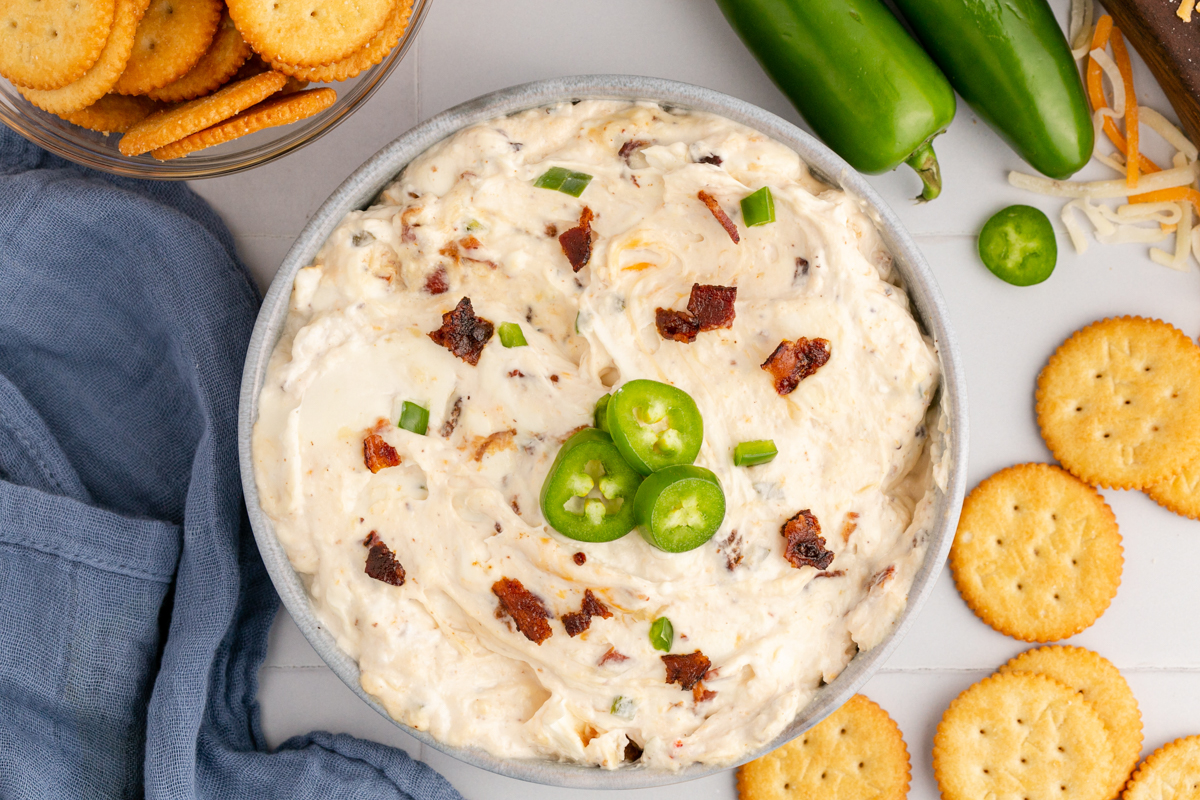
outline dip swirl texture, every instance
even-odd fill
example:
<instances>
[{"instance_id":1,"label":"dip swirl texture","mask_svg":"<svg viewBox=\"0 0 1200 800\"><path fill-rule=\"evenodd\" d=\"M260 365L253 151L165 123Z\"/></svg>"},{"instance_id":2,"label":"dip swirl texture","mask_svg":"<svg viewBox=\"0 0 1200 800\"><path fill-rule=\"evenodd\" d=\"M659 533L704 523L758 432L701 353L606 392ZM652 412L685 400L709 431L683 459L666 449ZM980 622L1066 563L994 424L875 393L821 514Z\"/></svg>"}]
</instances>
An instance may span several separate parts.
<instances>
[{"instance_id":1,"label":"dip swirl texture","mask_svg":"<svg viewBox=\"0 0 1200 800\"><path fill-rule=\"evenodd\" d=\"M735 761L777 737L820 686L889 633L924 557L937 471L929 447L939 369L936 352L915 322L879 234L856 200L817 181L789 148L723 117L638 103L587 101L534 110L466 128L415 159L369 210L350 213L295 281L284 333L271 357L251 443L260 499L323 624L361 667L362 685L397 720L453 746L475 746L501 757L567 759L612 769L629 763L663 769ZM635 532L609 544L575 542L545 526L538 493L562 441L592 422L594 403L612 387L637 377L673 384L693 396L704 418L705 437L696 463L715 472L726 492L727 516L713 540L693 551L671 554L654 549ZM691 344L664 339L655 327L656 308L684 309L693 284L737 286L733 327L701 332ZM493 336L473 367L428 336L464 296L482 319L519 323L529 346L506 348ZM782 340L828 339L831 359L787 396L780 396L761 365ZM666 681L666 668L648 632L659 616L674 626L673 655L701 651L712 662L699 693ZM548 609L551 635L539 644L521 634L491 588L504 578L521 582ZM803 509L818 519L832 562L825 570L788 563L780 527ZM576 273L557 237L578 224L586 206L593 213L591 259ZM403 586L369 577L365 542L383 542L405 571ZM765 185L774 195L776 222L749 228L742 224L739 200ZM550 166L594 176L579 198L533 185ZM735 468L731 454L738 442L773 438L780 455L767 465ZM580 611L587 590L610 611L577 636L569 636L561 617ZM399 464L372 472L364 462L364 439L373 434L394 449ZM430 411L426 436L396 427L404 400ZM703 190L738 224L738 244L699 198Z\"/></svg>"}]
</instances>

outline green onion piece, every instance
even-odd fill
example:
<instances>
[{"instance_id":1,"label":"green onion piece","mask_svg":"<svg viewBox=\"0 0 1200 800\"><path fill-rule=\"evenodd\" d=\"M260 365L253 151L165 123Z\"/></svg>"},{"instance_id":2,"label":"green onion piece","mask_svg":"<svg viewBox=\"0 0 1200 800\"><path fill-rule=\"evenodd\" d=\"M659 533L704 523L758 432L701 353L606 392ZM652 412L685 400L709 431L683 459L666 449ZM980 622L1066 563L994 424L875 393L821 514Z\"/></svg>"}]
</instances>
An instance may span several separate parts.
<instances>
[{"instance_id":1,"label":"green onion piece","mask_svg":"<svg viewBox=\"0 0 1200 800\"><path fill-rule=\"evenodd\" d=\"M528 344L518 323L513 323L505 322L500 324L499 329L499 335L501 343L505 348L510 348L526 346Z\"/></svg>"},{"instance_id":2,"label":"green onion piece","mask_svg":"<svg viewBox=\"0 0 1200 800\"><path fill-rule=\"evenodd\" d=\"M610 709L610 713L615 716L625 719L632 719L634 715L636 707L636 701L632 698L621 696L617 696L613 701Z\"/></svg>"},{"instance_id":3,"label":"green onion piece","mask_svg":"<svg viewBox=\"0 0 1200 800\"><path fill-rule=\"evenodd\" d=\"M669 619L661 617L654 620L650 628L649 637L652 645L654 649L669 653L673 644L674 635L673 626Z\"/></svg>"},{"instance_id":4,"label":"green onion piece","mask_svg":"<svg viewBox=\"0 0 1200 800\"><path fill-rule=\"evenodd\" d=\"M569 170L562 167L552 167L536 179L534 187L555 190L578 198L594 177L588 174Z\"/></svg>"},{"instance_id":5,"label":"green onion piece","mask_svg":"<svg viewBox=\"0 0 1200 800\"><path fill-rule=\"evenodd\" d=\"M605 394L597 401L594 412L594 426L603 431L608 432L607 417L607 410L609 402L611 398L611 394Z\"/></svg>"},{"instance_id":6,"label":"green onion piece","mask_svg":"<svg viewBox=\"0 0 1200 800\"><path fill-rule=\"evenodd\" d=\"M423 407L409 401L404 401L398 425L402 429L408 430L419 435L425 435L428 429L429 411Z\"/></svg>"},{"instance_id":7,"label":"green onion piece","mask_svg":"<svg viewBox=\"0 0 1200 800\"><path fill-rule=\"evenodd\" d=\"M758 440L739 443L734 450L734 466L751 466L771 462L776 456L778 451L773 440Z\"/></svg>"},{"instance_id":8,"label":"green onion piece","mask_svg":"<svg viewBox=\"0 0 1200 800\"><path fill-rule=\"evenodd\" d=\"M769 187L765 186L741 200L741 206L744 224L748 227L763 225L775 221L775 214L773 197Z\"/></svg>"}]
</instances>

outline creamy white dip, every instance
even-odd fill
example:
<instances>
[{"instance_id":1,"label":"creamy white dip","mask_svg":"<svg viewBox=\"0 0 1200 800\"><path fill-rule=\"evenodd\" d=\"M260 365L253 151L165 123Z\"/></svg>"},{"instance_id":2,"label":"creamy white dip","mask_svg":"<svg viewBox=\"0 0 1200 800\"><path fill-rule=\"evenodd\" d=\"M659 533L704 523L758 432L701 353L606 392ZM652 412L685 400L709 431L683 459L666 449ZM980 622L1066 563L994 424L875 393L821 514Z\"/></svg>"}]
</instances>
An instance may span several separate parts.
<instances>
[{"instance_id":1,"label":"creamy white dip","mask_svg":"<svg viewBox=\"0 0 1200 800\"><path fill-rule=\"evenodd\" d=\"M467 128L415 159L370 209L349 214L294 284L286 329L271 358L253 436L255 472L262 503L323 624L361 667L362 685L395 719L453 746L475 746L501 757L569 759L613 769L623 765L629 741L643 749L639 765L667 769L734 761L776 737L824 682L832 681L856 653L880 643L902 610L925 551L934 482L925 419L940 376L936 353L915 322L878 232L854 199L815 180L795 152L747 128L712 114L668 111L650 103L585 102L535 110ZM636 377L668 382L691 394L704 417L705 439L696 463L717 473L729 504L722 528L708 544L684 554L660 553L635 532L611 543L581 544L547 528L538 507L539 490L562 441L592 419L594 403L613 386ZM684 309L693 283L738 287L733 327L699 334L691 345L662 339L655 326L655 308ZM463 296L492 323L519 322L529 346L507 349L493 336L473 367L428 337ZM831 342L830 362L783 397L760 365L782 341L803 336ZM664 664L647 635L653 619L666 616L674 624L674 654L701 650L713 663L703 685L716 696L703 702L665 679ZM502 576L520 581L552 611L551 636L539 645L520 634L490 589ZM782 523L804 508L816 516L834 560L824 572L785 561ZM556 235L576 225L585 205L595 213L593 252L588 266L574 273ZM366 575L364 538L374 530L407 572L404 586L389 585ZM578 609L587 588L613 612L572 639L559 618ZM552 165L595 176L580 198L532 185ZM774 194L776 222L747 229L738 201L765 184ZM401 464L372 473L364 463L363 438L376 430L398 452ZM734 467L736 443L773 438L780 455L769 465ZM427 436L396 427L405 399L430 409ZM714 197L739 227L737 245L696 195L701 189ZM611 648L627 659L598 663Z\"/></svg>"}]
</instances>

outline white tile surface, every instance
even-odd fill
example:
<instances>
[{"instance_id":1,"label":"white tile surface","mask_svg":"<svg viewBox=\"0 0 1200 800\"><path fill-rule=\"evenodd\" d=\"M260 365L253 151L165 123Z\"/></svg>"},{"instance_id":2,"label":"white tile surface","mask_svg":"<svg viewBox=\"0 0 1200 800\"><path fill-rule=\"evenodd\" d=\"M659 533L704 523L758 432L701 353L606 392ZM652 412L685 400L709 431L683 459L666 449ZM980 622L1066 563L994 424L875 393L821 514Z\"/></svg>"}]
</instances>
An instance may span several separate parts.
<instances>
[{"instance_id":1,"label":"white tile surface","mask_svg":"<svg viewBox=\"0 0 1200 800\"><path fill-rule=\"evenodd\" d=\"M708 0L623 0L563 2L559 0L437 0L415 48L367 106L324 139L291 157L246 174L194 184L232 227L242 256L264 288L302 225L336 185L366 158L419 120L492 89L545 77L574 73L617 72L652 75L700 84L736 95L799 123L796 113L768 81ZM1033 419L1033 383L1044 361L1067 334L1095 318L1124 313L1162 317L1193 335L1200 333L1200 275L1175 273L1150 263L1141 245L1092 249L1079 258L1060 229L1060 264L1049 283L1029 288L1007 287L987 273L974 254L974 235L984 220L1000 207L1019 202L1043 207L1056 221L1060 202L1018 192L1004 180L1008 169L1028 169L960 102L958 118L937 144L946 184L942 199L922 207L910 201L919 184L906 169L871 181L906 222L930 260L948 304L965 360L971 412L970 483L1012 463L1050 459ZM1176 737L1200 732L1200 587L1193 567L1200 559L1200 525L1169 514L1138 493L1106 492L1124 535L1126 563L1121 591L1103 618L1073 641L1105 654L1123 669L1142 706L1147 752ZM957 693L1026 647L987 628L962 602L945 573L912 631L865 692L887 709L903 728L913 761L913 798L937 797L928 758L940 713ZM403 747L442 771L469 799L588 797L601 800L605 793L573 792L518 783L458 763L417 743L360 702L321 662L284 611L272 631L260 692L265 729L272 744L315 728L347 732ZM678 787L627 793L640 798L694 797L730 800L736 793L730 772ZM1143 104L1170 111L1140 60L1136 65ZM1053 0L1062 17L1066 0Z\"/></svg>"}]
</instances>

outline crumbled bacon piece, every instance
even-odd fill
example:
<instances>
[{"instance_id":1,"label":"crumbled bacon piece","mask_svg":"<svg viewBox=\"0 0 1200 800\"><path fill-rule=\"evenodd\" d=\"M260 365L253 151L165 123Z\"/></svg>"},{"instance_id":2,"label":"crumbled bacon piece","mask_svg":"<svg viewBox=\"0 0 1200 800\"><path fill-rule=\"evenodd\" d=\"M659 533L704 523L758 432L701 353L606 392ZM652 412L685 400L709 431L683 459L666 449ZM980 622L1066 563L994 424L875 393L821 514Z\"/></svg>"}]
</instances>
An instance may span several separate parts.
<instances>
[{"instance_id":1,"label":"crumbled bacon piece","mask_svg":"<svg viewBox=\"0 0 1200 800\"><path fill-rule=\"evenodd\" d=\"M734 305L738 288L715 285L702 285L697 283L692 286L686 311L657 308L655 321L657 330L663 338L686 343L692 343L699 332L731 327L736 314Z\"/></svg>"},{"instance_id":2,"label":"crumbled bacon piece","mask_svg":"<svg viewBox=\"0 0 1200 800\"><path fill-rule=\"evenodd\" d=\"M781 534L786 540L784 557L796 568L811 566L824 571L834 559L834 553L826 549L819 522L809 509L800 511L784 523L781 529Z\"/></svg>"},{"instance_id":3,"label":"crumbled bacon piece","mask_svg":"<svg viewBox=\"0 0 1200 800\"><path fill-rule=\"evenodd\" d=\"M694 317L699 326L700 331L709 331L721 328L730 328L736 315L734 306L738 288L716 285L693 284L687 307L687 311Z\"/></svg>"},{"instance_id":4,"label":"crumbled bacon piece","mask_svg":"<svg viewBox=\"0 0 1200 800\"><path fill-rule=\"evenodd\" d=\"M471 235L459 240L459 245L465 250L473 250L482 248L482 244L475 236Z\"/></svg>"},{"instance_id":5,"label":"crumbled bacon piece","mask_svg":"<svg viewBox=\"0 0 1200 800\"><path fill-rule=\"evenodd\" d=\"M582 552L576 552L573 556L573 560L576 565L581 566L585 564L587 559L586 554Z\"/></svg>"},{"instance_id":6,"label":"crumbled bacon piece","mask_svg":"<svg viewBox=\"0 0 1200 800\"><path fill-rule=\"evenodd\" d=\"M438 295L448 291L447 272L444 265L439 265L426 279L424 287L425 291L432 295Z\"/></svg>"},{"instance_id":7,"label":"crumbled bacon piece","mask_svg":"<svg viewBox=\"0 0 1200 800\"><path fill-rule=\"evenodd\" d=\"M699 326L694 317L689 312L666 309L660 307L656 309L655 321L657 330L663 338L685 343L693 343L699 331Z\"/></svg>"},{"instance_id":8,"label":"crumbled bacon piece","mask_svg":"<svg viewBox=\"0 0 1200 800\"><path fill-rule=\"evenodd\" d=\"M725 554L726 566L731 573L740 564L743 558L742 547L742 540L738 533L737 529L733 529L717 551Z\"/></svg>"},{"instance_id":9,"label":"crumbled bacon piece","mask_svg":"<svg viewBox=\"0 0 1200 800\"><path fill-rule=\"evenodd\" d=\"M802 380L810 376L827 363L831 355L830 344L828 340L821 338L808 339L800 336L795 342L784 340L760 367L772 375L777 393L782 396L791 393Z\"/></svg>"},{"instance_id":10,"label":"crumbled bacon piece","mask_svg":"<svg viewBox=\"0 0 1200 800\"><path fill-rule=\"evenodd\" d=\"M569 636L574 637L590 628L591 617L599 616L606 619L612 617L611 611L601 602L597 600L590 589L586 589L583 598L580 612L576 612L565 614L562 619Z\"/></svg>"},{"instance_id":11,"label":"crumbled bacon piece","mask_svg":"<svg viewBox=\"0 0 1200 800\"><path fill-rule=\"evenodd\" d=\"M547 620L550 615L540 598L528 591L518 579L502 578L493 584L492 591L498 597L500 611L512 618L520 632L528 639L539 645L553 634Z\"/></svg>"},{"instance_id":12,"label":"crumbled bacon piece","mask_svg":"<svg viewBox=\"0 0 1200 800\"><path fill-rule=\"evenodd\" d=\"M844 521L841 532L844 543L848 544L851 536L857 530L857 521L860 516L858 512L848 512Z\"/></svg>"},{"instance_id":13,"label":"crumbled bacon piece","mask_svg":"<svg viewBox=\"0 0 1200 800\"><path fill-rule=\"evenodd\" d=\"M363 445L364 461L366 466L372 473L376 473L385 468L397 466L401 463L401 458L395 449L390 445L378 433L373 433L364 438Z\"/></svg>"},{"instance_id":14,"label":"crumbled bacon piece","mask_svg":"<svg viewBox=\"0 0 1200 800\"><path fill-rule=\"evenodd\" d=\"M698 163L710 164L716 166L720 166L723 162L722 158L715 154L710 154L699 159Z\"/></svg>"},{"instance_id":15,"label":"crumbled bacon piece","mask_svg":"<svg viewBox=\"0 0 1200 800\"><path fill-rule=\"evenodd\" d=\"M625 142L618 151L618 155L624 160L627 165L630 165L630 158L636 151L648 145L648 141L638 139L634 139Z\"/></svg>"},{"instance_id":16,"label":"crumbled bacon piece","mask_svg":"<svg viewBox=\"0 0 1200 800\"><path fill-rule=\"evenodd\" d=\"M740 236L736 225L722 208L714 197L701 189L697 195L725 230L735 244L740 243Z\"/></svg>"},{"instance_id":17,"label":"crumbled bacon piece","mask_svg":"<svg viewBox=\"0 0 1200 800\"><path fill-rule=\"evenodd\" d=\"M438 329L429 333L430 338L436 343L448 349L456 356L473 366L477 365L482 350L493 335L494 327L491 322L474 314L471 300L464 295L453 310L442 315L443 325Z\"/></svg>"},{"instance_id":18,"label":"crumbled bacon piece","mask_svg":"<svg viewBox=\"0 0 1200 800\"><path fill-rule=\"evenodd\" d=\"M610 646L608 650L602 655L598 662L599 667L611 662L619 663L628 660L629 657L615 650L615 647Z\"/></svg>"},{"instance_id":19,"label":"crumbled bacon piece","mask_svg":"<svg viewBox=\"0 0 1200 800\"><path fill-rule=\"evenodd\" d=\"M697 681L692 688L694 702L698 704L704 702L711 700L717 696L717 692L713 691L707 690L702 681Z\"/></svg>"},{"instance_id":20,"label":"crumbled bacon piece","mask_svg":"<svg viewBox=\"0 0 1200 800\"><path fill-rule=\"evenodd\" d=\"M486 437L475 437L475 450L473 458L476 462L481 462L483 458L492 452L513 447L513 441L516 434L516 429L507 429L490 434Z\"/></svg>"},{"instance_id":21,"label":"crumbled bacon piece","mask_svg":"<svg viewBox=\"0 0 1200 800\"><path fill-rule=\"evenodd\" d=\"M394 586L402 586L405 582L406 572L393 553L378 536L377 532L372 530L362 543L369 548L365 569L365 573L372 578Z\"/></svg>"},{"instance_id":22,"label":"crumbled bacon piece","mask_svg":"<svg viewBox=\"0 0 1200 800\"><path fill-rule=\"evenodd\" d=\"M579 272L590 260L592 248L592 239L591 222L594 217L593 213L589 207L585 206L582 211L578 225L567 230L558 237L562 249L571 265L574 272Z\"/></svg>"},{"instance_id":23,"label":"crumbled bacon piece","mask_svg":"<svg viewBox=\"0 0 1200 800\"><path fill-rule=\"evenodd\" d=\"M440 428L440 434L445 438L449 438L452 434L459 420L461 414L463 397L459 396L455 400L449 415Z\"/></svg>"},{"instance_id":24,"label":"crumbled bacon piece","mask_svg":"<svg viewBox=\"0 0 1200 800\"><path fill-rule=\"evenodd\" d=\"M844 570L838 569L839 570L827 571L822 571L817 573L813 578L834 578L843 576L845 574Z\"/></svg>"},{"instance_id":25,"label":"crumbled bacon piece","mask_svg":"<svg viewBox=\"0 0 1200 800\"><path fill-rule=\"evenodd\" d=\"M415 206L407 209L401 213L401 220L402 228L401 241L407 243L414 243L417 241L414 228L420 227L420 223L413 223L409 221L424 210L422 206Z\"/></svg>"},{"instance_id":26,"label":"crumbled bacon piece","mask_svg":"<svg viewBox=\"0 0 1200 800\"><path fill-rule=\"evenodd\" d=\"M667 673L666 682L678 684L684 690L691 690L704 676L711 666L711 662L699 649L690 654L664 655L660 658L665 663Z\"/></svg>"},{"instance_id":27,"label":"crumbled bacon piece","mask_svg":"<svg viewBox=\"0 0 1200 800\"><path fill-rule=\"evenodd\" d=\"M881 585L887 581L893 576L895 569L895 565L889 565L888 567L875 574L871 580L870 585L870 589Z\"/></svg>"}]
</instances>

